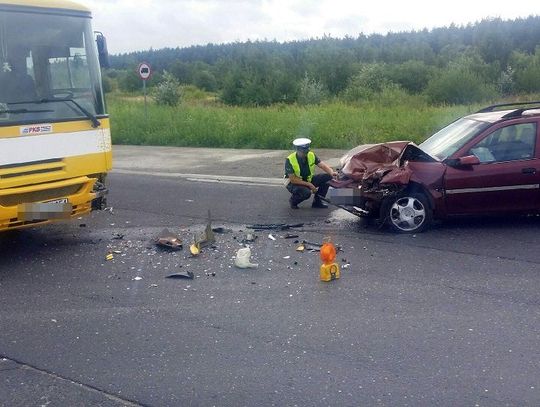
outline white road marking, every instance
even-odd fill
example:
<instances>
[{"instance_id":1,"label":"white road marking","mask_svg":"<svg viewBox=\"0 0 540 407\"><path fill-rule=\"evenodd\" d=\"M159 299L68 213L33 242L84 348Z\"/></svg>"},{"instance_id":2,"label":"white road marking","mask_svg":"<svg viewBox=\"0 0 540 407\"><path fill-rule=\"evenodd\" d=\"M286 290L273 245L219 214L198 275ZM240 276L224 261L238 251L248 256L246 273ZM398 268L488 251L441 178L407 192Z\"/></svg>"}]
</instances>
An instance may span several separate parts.
<instances>
[{"instance_id":1,"label":"white road marking","mask_svg":"<svg viewBox=\"0 0 540 407\"><path fill-rule=\"evenodd\" d=\"M154 176L174 178L182 178L192 182L206 182L213 183L236 184L252 186L272 186L284 188L284 179L280 178L248 177L235 176L215 175L202 174L180 173L146 171L122 169L115 169L111 172L122 174L137 175Z\"/></svg>"}]
</instances>

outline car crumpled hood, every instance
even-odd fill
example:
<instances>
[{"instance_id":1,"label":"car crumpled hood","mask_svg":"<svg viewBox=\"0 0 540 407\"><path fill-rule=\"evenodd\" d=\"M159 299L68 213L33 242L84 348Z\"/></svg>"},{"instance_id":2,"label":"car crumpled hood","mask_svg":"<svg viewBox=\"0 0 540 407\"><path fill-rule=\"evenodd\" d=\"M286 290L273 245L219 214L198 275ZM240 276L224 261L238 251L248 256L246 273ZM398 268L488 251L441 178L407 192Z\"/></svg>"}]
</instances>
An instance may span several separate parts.
<instances>
[{"instance_id":1,"label":"car crumpled hood","mask_svg":"<svg viewBox=\"0 0 540 407\"><path fill-rule=\"evenodd\" d=\"M371 178L381 178L387 174L391 176L390 172L398 172L394 176L401 175L397 177L407 184L410 173L406 174L402 173L404 169L399 169L400 159L406 149L410 144L417 147L413 142L407 141L396 141L384 143L361 145L351 150L341 158L341 171L346 177L355 181L360 181Z\"/></svg>"}]
</instances>

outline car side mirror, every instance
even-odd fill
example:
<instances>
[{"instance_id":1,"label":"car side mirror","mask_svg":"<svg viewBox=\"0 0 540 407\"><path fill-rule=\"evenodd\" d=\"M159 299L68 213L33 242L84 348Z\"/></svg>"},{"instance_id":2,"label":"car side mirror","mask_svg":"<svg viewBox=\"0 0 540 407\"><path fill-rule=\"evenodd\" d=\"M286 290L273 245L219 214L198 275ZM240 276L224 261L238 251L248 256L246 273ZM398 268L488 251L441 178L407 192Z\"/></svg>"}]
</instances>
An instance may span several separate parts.
<instances>
[{"instance_id":1,"label":"car side mirror","mask_svg":"<svg viewBox=\"0 0 540 407\"><path fill-rule=\"evenodd\" d=\"M468 155L470 156L466 156L458 158L457 162L457 166L466 166L479 165L480 161L478 157L474 155Z\"/></svg>"}]
</instances>

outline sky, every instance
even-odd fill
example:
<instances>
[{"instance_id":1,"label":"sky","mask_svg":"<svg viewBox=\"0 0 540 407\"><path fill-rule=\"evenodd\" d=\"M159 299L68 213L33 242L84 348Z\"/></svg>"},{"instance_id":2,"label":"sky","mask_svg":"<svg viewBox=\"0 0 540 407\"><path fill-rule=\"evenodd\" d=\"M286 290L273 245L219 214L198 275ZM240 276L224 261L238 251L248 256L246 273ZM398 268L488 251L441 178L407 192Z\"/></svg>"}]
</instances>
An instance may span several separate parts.
<instances>
[{"instance_id":1,"label":"sky","mask_svg":"<svg viewBox=\"0 0 540 407\"><path fill-rule=\"evenodd\" d=\"M76 0L92 9L94 29L103 32L107 38L109 52L113 54L169 47L173 48L212 43L217 44L261 40L275 40L279 42L316 38L328 35L339 39L347 35L353 37L363 34L397 32L436 28L452 24L463 25L489 18L511 19L533 15L540 15L540 0L507 1L499 0L458 0L448 1L388 0L384 1L346 0L127 0Z\"/></svg>"}]
</instances>

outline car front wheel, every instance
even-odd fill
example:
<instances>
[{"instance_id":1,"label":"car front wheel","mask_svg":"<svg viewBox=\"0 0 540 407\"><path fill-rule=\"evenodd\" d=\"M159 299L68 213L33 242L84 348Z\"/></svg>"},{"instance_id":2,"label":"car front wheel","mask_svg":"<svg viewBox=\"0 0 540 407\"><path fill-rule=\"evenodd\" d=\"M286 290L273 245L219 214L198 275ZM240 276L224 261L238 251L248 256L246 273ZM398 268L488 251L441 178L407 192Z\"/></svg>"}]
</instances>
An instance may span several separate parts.
<instances>
[{"instance_id":1,"label":"car front wheel","mask_svg":"<svg viewBox=\"0 0 540 407\"><path fill-rule=\"evenodd\" d=\"M432 220L432 212L427 199L423 193L403 193L395 197L387 198L381 208L381 218L386 223L395 231L403 233L413 233L420 232L429 226Z\"/></svg>"}]
</instances>

